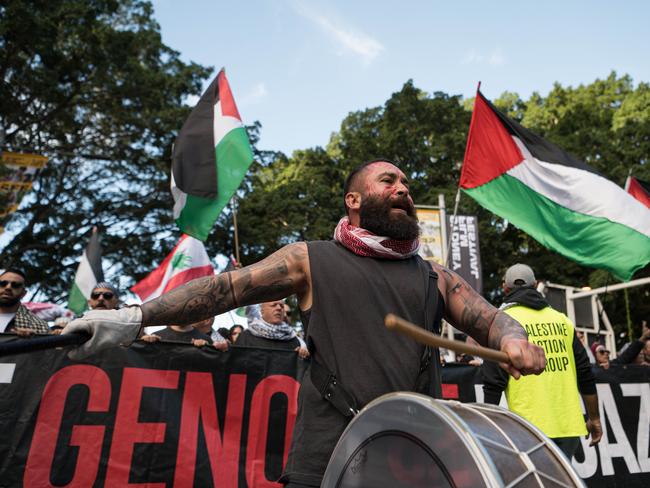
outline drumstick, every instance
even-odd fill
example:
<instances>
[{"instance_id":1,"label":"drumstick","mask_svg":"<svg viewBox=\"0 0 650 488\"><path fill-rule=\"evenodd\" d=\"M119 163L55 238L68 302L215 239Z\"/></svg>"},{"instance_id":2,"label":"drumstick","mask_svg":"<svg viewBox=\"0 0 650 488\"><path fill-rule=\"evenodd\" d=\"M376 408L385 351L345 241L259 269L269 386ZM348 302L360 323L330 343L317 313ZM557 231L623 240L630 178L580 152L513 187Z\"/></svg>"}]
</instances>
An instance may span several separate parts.
<instances>
[{"instance_id":1,"label":"drumstick","mask_svg":"<svg viewBox=\"0 0 650 488\"><path fill-rule=\"evenodd\" d=\"M458 353L463 353L480 357L486 360L510 364L510 360L506 353L485 347L472 345L459 341L447 339L426 330L393 314L388 314L385 318L385 326L389 329L396 331L409 336L422 344L435 347L441 347L452 350Z\"/></svg>"}]
</instances>

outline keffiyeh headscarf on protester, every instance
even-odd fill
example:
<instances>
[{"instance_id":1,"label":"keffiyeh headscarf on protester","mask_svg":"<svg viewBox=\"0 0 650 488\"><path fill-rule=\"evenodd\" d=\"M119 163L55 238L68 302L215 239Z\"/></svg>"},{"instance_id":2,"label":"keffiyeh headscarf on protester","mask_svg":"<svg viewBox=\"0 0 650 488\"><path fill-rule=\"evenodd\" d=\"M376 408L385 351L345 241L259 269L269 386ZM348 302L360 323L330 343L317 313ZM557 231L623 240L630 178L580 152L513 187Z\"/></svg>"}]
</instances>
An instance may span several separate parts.
<instances>
[{"instance_id":1,"label":"keffiyeh headscarf on protester","mask_svg":"<svg viewBox=\"0 0 650 488\"><path fill-rule=\"evenodd\" d=\"M399 240L377 235L365 229L351 225L347 216L339 221L334 232L334 239L352 252L361 256L376 257L390 259L407 259L417 254L420 245L419 239L409 240Z\"/></svg>"},{"instance_id":2,"label":"keffiyeh headscarf on protester","mask_svg":"<svg viewBox=\"0 0 650 488\"><path fill-rule=\"evenodd\" d=\"M296 338L300 341L300 346L306 348L304 341L298 336L293 328L288 323L284 323L277 325L268 323L262 318L261 313L260 304L249 306L246 307L246 315L248 319L248 330L255 336L273 340L286 341Z\"/></svg>"}]
</instances>

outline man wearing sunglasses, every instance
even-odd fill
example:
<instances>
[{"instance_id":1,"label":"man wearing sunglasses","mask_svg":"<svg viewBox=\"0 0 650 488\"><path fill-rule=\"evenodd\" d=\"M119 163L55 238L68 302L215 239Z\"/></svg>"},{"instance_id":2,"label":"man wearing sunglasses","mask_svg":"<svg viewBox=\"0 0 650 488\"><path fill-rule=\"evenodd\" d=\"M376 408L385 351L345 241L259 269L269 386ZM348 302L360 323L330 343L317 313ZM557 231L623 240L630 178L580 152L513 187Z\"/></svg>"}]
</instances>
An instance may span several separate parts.
<instances>
[{"instance_id":1,"label":"man wearing sunglasses","mask_svg":"<svg viewBox=\"0 0 650 488\"><path fill-rule=\"evenodd\" d=\"M16 269L7 269L0 274L0 333L16 333L20 335L30 335L34 333L49 334L49 329L47 323L33 314L25 307L21 304L21 300L26 293L25 274L21 271Z\"/></svg>"},{"instance_id":2,"label":"man wearing sunglasses","mask_svg":"<svg viewBox=\"0 0 650 488\"><path fill-rule=\"evenodd\" d=\"M105 282L99 282L93 289L88 300L88 305L91 310L108 310L117 309L119 304L119 299L117 289L109 283Z\"/></svg>"}]
</instances>

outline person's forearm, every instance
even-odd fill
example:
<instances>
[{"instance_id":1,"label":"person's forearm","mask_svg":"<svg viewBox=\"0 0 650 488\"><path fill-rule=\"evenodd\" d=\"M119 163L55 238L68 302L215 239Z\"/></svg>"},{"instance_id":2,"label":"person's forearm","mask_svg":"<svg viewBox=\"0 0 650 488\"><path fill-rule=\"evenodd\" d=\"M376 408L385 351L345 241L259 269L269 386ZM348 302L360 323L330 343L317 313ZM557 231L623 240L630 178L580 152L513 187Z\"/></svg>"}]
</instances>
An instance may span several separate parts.
<instances>
[{"instance_id":1,"label":"person's forearm","mask_svg":"<svg viewBox=\"0 0 650 488\"><path fill-rule=\"evenodd\" d=\"M493 318L489 328L488 343L489 347L500 350L503 339L519 339L528 340L528 336L525 330L520 323L508 315L500 311L498 311Z\"/></svg>"},{"instance_id":2,"label":"person's forearm","mask_svg":"<svg viewBox=\"0 0 650 488\"><path fill-rule=\"evenodd\" d=\"M151 301L144 303L141 307L143 319L142 326L153 326L174 324L181 325L190 324L222 313L234 307L234 301L228 273L200 278L192 281L165 294Z\"/></svg>"},{"instance_id":3,"label":"person's forearm","mask_svg":"<svg viewBox=\"0 0 650 488\"><path fill-rule=\"evenodd\" d=\"M600 419L598 403L598 398L597 394L581 394L586 409L588 418L591 420L598 420Z\"/></svg>"},{"instance_id":4,"label":"person's forearm","mask_svg":"<svg viewBox=\"0 0 650 488\"><path fill-rule=\"evenodd\" d=\"M238 307L283 298L291 294L303 292L307 281L305 277L304 264L308 259L306 245L294 244L285 247L260 262L245 268L227 273L197 279L177 288L166 294L142 305L142 326L167 325L181 325L190 324L228 311Z\"/></svg>"}]
</instances>

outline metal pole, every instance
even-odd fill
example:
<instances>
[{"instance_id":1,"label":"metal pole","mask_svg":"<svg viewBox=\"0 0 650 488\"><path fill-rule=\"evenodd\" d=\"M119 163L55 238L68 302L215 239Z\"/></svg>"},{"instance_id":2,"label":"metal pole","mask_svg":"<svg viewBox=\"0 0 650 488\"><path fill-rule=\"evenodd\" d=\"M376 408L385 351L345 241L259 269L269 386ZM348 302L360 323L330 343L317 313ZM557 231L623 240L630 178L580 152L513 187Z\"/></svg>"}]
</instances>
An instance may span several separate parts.
<instances>
[{"instance_id":1,"label":"metal pole","mask_svg":"<svg viewBox=\"0 0 650 488\"><path fill-rule=\"evenodd\" d=\"M628 338L630 342L635 338L632 323L630 311L630 305L629 300L628 289L624 289L624 295L626 312L626 316L628 332Z\"/></svg>"},{"instance_id":2,"label":"metal pole","mask_svg":"<svg viewBox=\"0 0 650 488\"><path fill-rule=\"evenodd\" d=\"M650 277L646 277L635 280L629 282L606 286L587 291L583 291L572 294L571 299L575 300L576 299L593 295L597 295L601 293L615 291L642 285L646 284L650 284Z\"/></svg>"},{"instance_id":3,"label":"metal pole","mask_svg":"<svg viewBox=\"0 0 650 488\"><path fill-rule=\"evenodd\" d=\"M450 230L453 234L454 225L456 224L456 218L458 210L460 199L461 190L459 185L455 198L454 211L451 221ZM444 266L448 266L448 257L450 253L451 239L450 239L446 246Z\"/></svg>"},{"instance_id":4,"label":"metal pole","mask_svg":"<svg viewBox=\"0 0 650 488\"><path fill-rule=\"evenodd\" d=\"M448 260L448 251L447 247L448 237L447 233L446 216L446 206L445 201L444 194L440 193L438 195L438 202L440 219L440 223L442 243L442 261L444 266L447 266Z\"/></svg>"}]
</instances>

